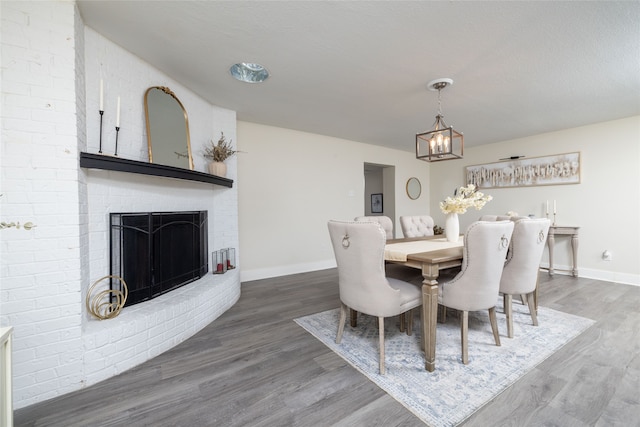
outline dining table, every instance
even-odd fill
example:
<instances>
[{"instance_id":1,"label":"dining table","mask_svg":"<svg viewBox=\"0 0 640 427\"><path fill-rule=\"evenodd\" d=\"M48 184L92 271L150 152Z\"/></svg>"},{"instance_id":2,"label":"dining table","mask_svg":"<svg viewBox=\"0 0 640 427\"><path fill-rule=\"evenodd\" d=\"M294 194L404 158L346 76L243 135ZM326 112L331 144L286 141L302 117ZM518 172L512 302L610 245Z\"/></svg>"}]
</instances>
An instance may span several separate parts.
<instances>
[{"instance_id":1,"label":"dining table","mask_svg":"<svg viewBox=\"0 0 640 427\"><path fill-rule=\"evenodd\" d=\"M463 254L463 235L455 242L448 241L441 235L414 238L388 239L385 246L385 261L389 263L395 263L418 269L420 270L423 278L422 285L422 344L425 354L425 369L430 372L435 371L436 343L436 331L438 300L438 280L441 270L462 266Z\"/></svg>"}]
</instances>

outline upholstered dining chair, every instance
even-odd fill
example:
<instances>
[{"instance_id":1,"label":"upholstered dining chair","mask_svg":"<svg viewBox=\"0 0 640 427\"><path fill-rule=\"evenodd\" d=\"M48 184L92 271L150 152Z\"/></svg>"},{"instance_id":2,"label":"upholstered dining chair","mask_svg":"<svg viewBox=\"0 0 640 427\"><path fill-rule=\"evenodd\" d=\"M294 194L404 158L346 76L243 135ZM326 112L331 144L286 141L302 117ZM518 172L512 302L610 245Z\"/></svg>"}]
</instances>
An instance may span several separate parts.
<instances>
[{"instance_id":1,"label":"upholstered dining chair","mask_svg":"<svg viewBox=\"0 0 640 427\"><path fill-rule=\"evenodd\" d=\"M547 238L550 223L550 219L523 219L515 222L510 246L500 282L500 291L503 295L504 307L507 323L507 333L509 338L513 338L513 324L512 295L525 295L531 316L533 325L538 326L535 303L535 293L537 286L539 268Z\"/></svg>"},{"instance_id":2,"label":"upholstered dining chair","mask_svg":"<svg viewBox=\"0 0 640 427\"><path fill-rule=\"evenodd\" d=\"M422 280L422 276L419 271L414 268L396 264L389 263L385 263L386 276L413 283L414 285L421 286ZM385 231L387 239L394 239L393 222L390 217L378 215L380 216L359 216L354 218L355 221L361 221L376 222L380 224ZM357 313L352 308L350 311L350 323L352 327L357 327ZM400 331L406 331L409 333L410 329L405 329L406 320L406 316L401 315Z\"/></svg>"},{"instance_id":3,"label":"upholstered dining chair","mask_svg":"<svg viewBox=\"0 0 640 427\"><path fill-rule=\"evenodd\" d=\"M427 215L422 215L420 216L400 216L400 223L403 234L405 238L416 237L430 236L434 235L434 221L432 217Z\"/></svg>"},{"instance_id":4,"label":"upholstered dining chair","mask_svg":"<svg viewBox=\"0 0 640 427\"><path fill-rule=\"evenodd\" d=\"M359 216L354 219L356 221L363 221L376 222L380 224L384 230L386 234L387 239L394 239L393 226L393 222L390 217L386 216Z\"/></svg>"},{"instance_id":5,"label":"upholstered dining chair","mask_svg":"<svg viewBox=\"0 0 640 427\"><path fill-rule=\"evenodd\" d=\"M478 219L481 221L500 221L507 220L516 221L522 219L529 219L529 217L521 216L498 215L497 215L483 215Z\"/></svg>"},{"instance_id":6,"label":"upholstered dining chair","mask_svg":"<svg viewBox=\"0 0 640 427\"><path fill-rule=\"evenodd\" d=\"M442 306L452 308L461 312L461 340L462 362L468 365L468 312L488 309L490 321L496 345L500 347L500 341L496 316L495 307L499 297L499 286L507 251L514 226L513 221L478 221L471 224L465 231L463 255L461 270L451 281L445 282L439 287L439 294L438 301Z\"/></svg>"},{"instance_id":7,"label":"upholstered dining chair","mask_svg":"<svg viewBox=\"0 0 640 427\"><path fill-rule=\"evenodd\" d=\"M340 316L336 340L339 345L341 341L348 309L352 309L358 312L377 317L379 332L379 367L381 375L385 375L384 350L384 319L409 312L422 304L421 290L412 284L385 276L384 251L386 240L384 229L377 223L365 222L345 222L332 220L327 223L338 269L339 292L341 304ZM408 330L409 335L413 316L409 315Z\"/></svg>"}]
</instances>

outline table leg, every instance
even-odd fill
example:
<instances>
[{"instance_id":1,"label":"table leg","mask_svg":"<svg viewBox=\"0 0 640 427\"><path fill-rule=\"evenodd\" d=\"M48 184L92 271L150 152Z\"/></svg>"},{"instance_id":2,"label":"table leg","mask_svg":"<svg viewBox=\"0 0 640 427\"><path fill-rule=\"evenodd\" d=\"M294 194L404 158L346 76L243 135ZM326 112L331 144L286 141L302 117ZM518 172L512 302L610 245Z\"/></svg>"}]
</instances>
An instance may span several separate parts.
<instances>
[{"instance_id":1,"label":"table leg","mask_svg":"<svg viewBox=\"0 0 640 427\"><path fill-rule=\"evenodd\" d=\"M423 300L422 309L422 338L425 354L425 369L430 372L434 372L435 366L436 340L437 308L438 306L438 284L437 279L439 271L438 266L431 265L423 267L422 275L423 273L422 296Z\"/></svg>"},{"instance_id":2,"label":"table leg","mask_svg":"<svg viewBox=\"0 0 640 427\"><path fill-rule=\"evenodd\" d=\"M578 270L577 266L578 264L577 260L578 250L578 236L577 234L573 234L571 238L572 254L572 259L573 263L572 270L572 274L574 277L578 277Z\"/></svg>"},{"instance_id":3,"label":"table leg","mask_svg":"<svg viewBox=\"0 0 640 427\"><path fill-rule=\"evenodd\" d=\"M553 260L553 250L555 242L555 238L553 233L549 233L548 236L547 242L548 246L549 260L549 275L554 275Z\"/></svg>"}]
</instances>

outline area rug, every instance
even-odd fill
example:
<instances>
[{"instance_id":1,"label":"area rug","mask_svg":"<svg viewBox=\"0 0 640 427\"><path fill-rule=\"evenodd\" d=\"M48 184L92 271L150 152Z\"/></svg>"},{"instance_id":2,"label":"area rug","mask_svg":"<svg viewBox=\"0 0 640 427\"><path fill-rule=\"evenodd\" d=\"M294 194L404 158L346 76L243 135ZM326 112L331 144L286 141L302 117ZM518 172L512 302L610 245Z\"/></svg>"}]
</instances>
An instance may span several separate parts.
<instances>
[{"instance_id":1,"label":"area rug","mask_svg":"<svg viewBox=\"0 0 640 427\"><path fill-rule=\"evenodd\" d=\"M377 321L373 316L359 315L357 327L352 328L347 320L341 345L335 343L339 314L339 308L295 319L297 323L339 355L427 424L434 427L458 425L541 362L592 325L592 320L541 307L538 314L539 326L533 326L526 307L514 301L514 339L506 336L506 322L501 303L496 307L502 346L495 346L487 311L469 313L469 365L461 364L460 327L458 316L450 313L445 324L437 324L436 351L436 370L430 373L424 370L424 357L419 346L421 328L418 315L414 320L414 332L411 337L399 331L397 318L385 319L385 348L386 376L379 375Z\"/></svg>"}]
</instances>

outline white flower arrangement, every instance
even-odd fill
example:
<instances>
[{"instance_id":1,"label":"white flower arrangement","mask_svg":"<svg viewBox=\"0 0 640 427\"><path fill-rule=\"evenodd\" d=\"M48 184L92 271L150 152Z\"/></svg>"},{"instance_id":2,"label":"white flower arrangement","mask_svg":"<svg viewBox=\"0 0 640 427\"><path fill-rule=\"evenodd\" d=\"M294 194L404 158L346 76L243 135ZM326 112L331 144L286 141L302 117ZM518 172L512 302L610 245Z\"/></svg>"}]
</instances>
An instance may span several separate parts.
<instances>
[{"instance_id":1,"label":"white flower arrangement","mask_svg":"<svg viewBox=\"0 0 640 427\"><path fill-rule=\"evenodd\" d=\"M451 213L464 214L468 209L472 207L478 210L482 209L486 203L492 200L492 196L483 194L482 192L476 190L475 185L470 184L466 187L461 187L455 190L453 197L449 196L444 201L440 202L440 208L442 212L446 214Z\"/></svg>"}]
</instances>

